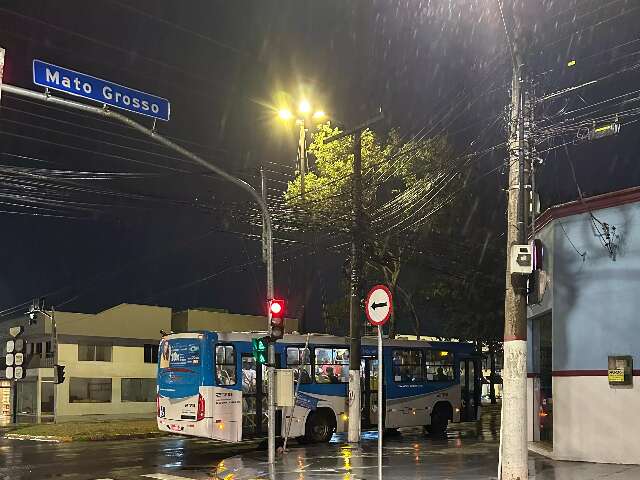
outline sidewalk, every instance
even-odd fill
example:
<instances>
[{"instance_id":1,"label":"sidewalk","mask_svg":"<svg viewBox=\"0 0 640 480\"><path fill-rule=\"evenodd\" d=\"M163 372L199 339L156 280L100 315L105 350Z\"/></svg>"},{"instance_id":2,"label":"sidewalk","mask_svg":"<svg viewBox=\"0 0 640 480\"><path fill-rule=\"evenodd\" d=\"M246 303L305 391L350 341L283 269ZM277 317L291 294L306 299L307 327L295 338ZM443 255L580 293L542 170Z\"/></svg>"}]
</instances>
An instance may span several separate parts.
<instances>
[{"instance_id":1,"label":"sidewalk","mask_svg":"<svg viewBox=\"0 0 640 480\"><path fill-rule=\"evenodd\" d=\"M385 443L382 474L384 479L485 480L497 479L499 419L486 415L480 423L453 426L447 439L438 440L424 437L419 429L404 431L402 435L388 438ZM345 437L336 435L330 445L299 446L292 442L288 453L279 456L274 470L270 477L265 452L254 452L226 459L210 475L214 478L224 478L233 473L234 480L275 478L279 480L325 479L372 480L378 478L377 463L377 439L375 434L365 434L360 448L345 443ZM640 466L555 461L534 453L529 453L529 480L593 480L605 478L609 480L634 480L640 478Z\"/></svg>"},{"instance_id":2,"label":"sidewalk","mask_svg":"<svg viewBox=\"0 0 640 480\"><path fill-rule=\"evenodd\" d=\"M155 419L136 419L134 420L119 420L84 422L76 422L32 424L26 424L12 425L0 427L0 436L17 439L52 441L79 441L102 440L119 440L154 437L166 435L165 433L158 431Z\"/></svg>"}]
</instances>

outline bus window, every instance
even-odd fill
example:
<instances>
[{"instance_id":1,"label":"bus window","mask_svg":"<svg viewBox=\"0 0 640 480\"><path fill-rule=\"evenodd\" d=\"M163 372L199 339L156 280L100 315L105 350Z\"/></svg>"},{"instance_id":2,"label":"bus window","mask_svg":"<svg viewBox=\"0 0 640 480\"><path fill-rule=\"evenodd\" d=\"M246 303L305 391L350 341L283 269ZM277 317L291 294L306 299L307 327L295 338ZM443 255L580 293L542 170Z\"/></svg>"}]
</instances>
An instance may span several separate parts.
<instances>
[{"instance_id":1,"label":"bus window","mask_svg":"<svg viewBox=\"0 0 640 480\"><path fill-rule=\"evenodd\" d=\"M420 383L424 382L423 358L423 352L420 350L402 349L393 351L393 369L394 381L397 383Z\"/></svg>"},{"instance_id":2,"label":"bus window","mask_svg":"<svg viewBox=\"0 0 640 480\"><path fill-rule=\"evenodd\" d=\"M453 355L451 352L440 350L426 350L426 373L427 381L433 381L446 382L453 381L455 377L454 370L454 360Z\"/></svg>"},{"instance_id":3,"label":"bus window","mask_svg":"<svg viewBox=\"0 0 640 480\"><path fill-rule=\"evenodd\" d=\"M329 348L317 347L315 350L315 379L316 383L347 383L349 372L349 349L345 348Z\"/></svg>"},{"instance_id":4,"label":"bus window","mask_svg":"<svg viewBox=\"0 0 640 480\"><path fill-rule=\"evenodd\" d=\"M216 372L217 385L236 385L236 368L235 347L232 345L217 345L215 353L216 366L215 364Z\"/></svg>"},{"instance_id":5,"label":"bus window","mask_svg":"<svg viewBox=\"0 0 640 480\"><path fill-rule=\"evenodd\" d=\"M311 374L310 353L308 348L300 347L288 347L286 350L287 367L293 369L294 373L294 378L297 382L299 378L301 384L306 384L311 383Z\"/></svg>"}]
</instances>

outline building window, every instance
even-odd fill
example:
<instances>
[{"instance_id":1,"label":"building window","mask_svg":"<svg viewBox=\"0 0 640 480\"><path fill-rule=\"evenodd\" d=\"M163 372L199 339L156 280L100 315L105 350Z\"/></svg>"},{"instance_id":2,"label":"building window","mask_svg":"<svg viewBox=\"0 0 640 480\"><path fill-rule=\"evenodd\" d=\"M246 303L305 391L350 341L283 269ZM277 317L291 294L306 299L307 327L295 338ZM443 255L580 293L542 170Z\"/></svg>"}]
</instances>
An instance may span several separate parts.
<instances>
[{"instance_id":1,"label":"building window","mask_svg":"<svg viewBox=\"0 0 640 480\"><path fill-rule=\"evenodd\" d=\"M300 347L288 347L286 350L287 367L293 369L294 373L294 378L297 382L300 377L300 383L305 384L311 383L311 370L310 353L308 348Z\"/></svg>"},{"instance_id":2,"label":"building window","mask_svg":"<svg viewBox=\"0 0 640 480\"><path fill-rule=\"evenodd\" d=\"M121 402L154 402L156 395L156 378L121 378Z\"/></svg>"},{"instance_id":3,"label":"building window","mask_svg":"<svg viewBox=\"0 0 640 480\"><path fill-rule=\"evenodd\" d=\"M439 350L426 350L426 371L427 381L453 381L455 377L454 371L454 358L451 352Z\"/></svg>"},{"instance_id":4,"label":"building window","mask_svg":"<svg viewBox=\"0 0 640 480\"><path fill-rule=\"evenodd\" d=\"M42 342L39 342L35 344L35 353L39 355L43 354L42 353Z\"/></svg>"},{"instance_id":5,"label":"building window","mask_svg":"<svg viewBox=\"0 0 640 480\"><path fill-rule=\"evenodd\" d=\"M349 349L345 348L315 348L315 379L316 383L347 383L349 376Z\"/></svg>"},{"instance_id":6,"label":"building window","mask_svg":"<svg viewBox=\"0 0 640 480\"><path fill-rule=\"evenodd\" d=\"M218 385L236 385L236 364L235 347L232 345L216 345L216 377Z\"/></svg>"},{"instance_id":7,"label":"building window","mask_svg":"<svg viewBox=\"0 0 640 480\"><path fill-rule=\"evenodd\" d=\"M393 351L393 368L394 382L399 383L420 383L424 382L423 352L420 350L402 349Z\"/></svg>"},{"instance_id":8,"label":"building window","mask_svg":"<svg viewBox=\"0 0 640 480\"><path fill-rule=\"evenodd\" d=\"M154 344L144 344L144 363L149 363L158 364L158 345Z\"/></svg>"},{"instance_id":9,"label":"building window","mask_svg":"<svg viewBox=\"0 0 640 480\"><path fill-rule=\"evenodd\" d=\"M99 361L112 362L112 346L108 345L78 345L78 361Z\"/></svg>"},{"instance_id":10,"label":"building window","mask_svg":"<svg viewBox=\"0 0 640 480\"><path fill-rule=\"evenodd\" d=\"M69 403L110 403L112 391L112 378L88 378L70 377L69 394Z\"/></svg>"}]
</instances>

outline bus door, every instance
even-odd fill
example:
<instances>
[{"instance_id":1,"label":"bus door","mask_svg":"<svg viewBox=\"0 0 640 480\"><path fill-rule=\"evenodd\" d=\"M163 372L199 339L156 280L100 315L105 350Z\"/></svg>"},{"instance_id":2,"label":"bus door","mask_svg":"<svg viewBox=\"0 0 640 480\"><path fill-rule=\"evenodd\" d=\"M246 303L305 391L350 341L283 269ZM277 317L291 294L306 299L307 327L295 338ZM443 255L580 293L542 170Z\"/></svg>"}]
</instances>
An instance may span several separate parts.
<instances>
[{"instance_id":1,"label":"bus door","mask_svg":"<svg viewBox=\"0 0 640 480\"><path fill-rule=\"evenodd\" d=\"M256 436L262 436L267 434L268 426L267 411L268 413L267 394L267 366L259 364L261 368L256 368L256 361L252 354L247 353L242 355L242 394L243 392L242 409L243 437ZM276 365L280 365L280 354L276 353ZM279 414L276 421L277 428L281 421Z\"/></svg>"},{"instance_id":2,"label":"bus door","mask_svg":"<svg viewBox=\"0 0 640 480\"><path fill-rule=\"evenodd\" d=\"M378 423L377 407L378 377L378 359L375 357L363 357L361 361L361 390L362 398L361 402L362 408L362 420L363 428L370 428Z\"/></svg>"},{"instance_id":3,"label":"bus door","mask_svg":"<svg viewBox=\"0 0 640 480\"><path fill-rule=\"evenodd\" d=\"M247 436L259 436L267 431L267 405L266 384L263 380L263 368L256 368L256 361L252 354L242 354L242 419L243 437Z\"/></svg>"},{"instance_id":4,"label":"bus door","mask_svg":"<svg viewBox=\"0 0 640 480\"><path fill-rule=\"evenodd\" d=\"M460 374L461 402L460 421L463 422L477 420L479 412L480 392L481 385L479 382L478 376L480 371L477 365L478 361L474 358L467 358L460 361Z\"/></svg>"}]
</instances>

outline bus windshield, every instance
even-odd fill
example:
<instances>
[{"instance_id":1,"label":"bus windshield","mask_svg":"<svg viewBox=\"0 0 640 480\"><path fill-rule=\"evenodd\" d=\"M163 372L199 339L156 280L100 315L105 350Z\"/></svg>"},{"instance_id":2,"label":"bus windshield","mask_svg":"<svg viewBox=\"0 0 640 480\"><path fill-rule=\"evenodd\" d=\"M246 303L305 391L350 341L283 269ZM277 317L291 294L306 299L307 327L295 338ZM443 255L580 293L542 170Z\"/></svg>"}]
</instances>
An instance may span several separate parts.
<instances>
[{"instance_id":1,"label":"bus windshield","mask_svg":"<svg viewBox=\"0 0 640 480\"><path fill-rule=\"evenodd\" d=\"M176 338L172 339L163 339L160 345L158 385L160 395L171 397L193 395L197 393L200 382L201 364L201 340L197 338Z\"/></svg>"}]
</instances>

